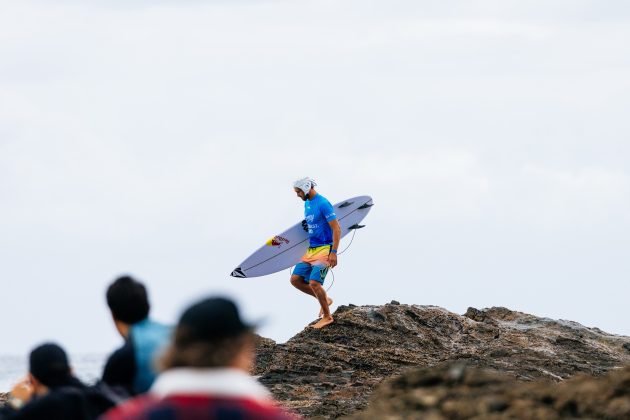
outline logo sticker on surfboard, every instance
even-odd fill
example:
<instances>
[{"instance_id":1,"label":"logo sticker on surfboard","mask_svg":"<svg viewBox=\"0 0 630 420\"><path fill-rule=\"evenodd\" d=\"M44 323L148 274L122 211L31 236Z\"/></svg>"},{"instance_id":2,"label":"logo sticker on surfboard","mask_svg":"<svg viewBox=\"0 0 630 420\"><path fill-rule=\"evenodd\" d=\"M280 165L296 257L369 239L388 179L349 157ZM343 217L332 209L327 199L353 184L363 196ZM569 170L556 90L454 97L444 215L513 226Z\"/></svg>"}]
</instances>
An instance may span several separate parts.
<instances>
[{"instance_id":1,"label":"logo sticker on surfboard","mask_svg":"<svg viewBox=\"0 0 630 420\"><path fill-rule=\"evenodd\" d=\"M266 244L268 246L280 247L283 244L289 244L290 241L282 236L277 235L267 241Z\"/></svg>"}]
</instances>

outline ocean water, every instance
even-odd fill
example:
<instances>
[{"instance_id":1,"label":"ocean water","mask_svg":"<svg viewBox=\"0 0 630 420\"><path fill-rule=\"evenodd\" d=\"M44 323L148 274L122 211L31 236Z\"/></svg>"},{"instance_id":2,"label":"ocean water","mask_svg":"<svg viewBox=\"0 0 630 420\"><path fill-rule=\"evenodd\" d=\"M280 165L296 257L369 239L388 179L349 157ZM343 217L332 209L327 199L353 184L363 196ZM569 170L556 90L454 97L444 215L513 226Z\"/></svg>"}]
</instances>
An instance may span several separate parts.
<instances>
[{"instance_id":1,"label":"ocean water","mask_svg":"<svg viewBox=\"0 0 630 420\"><path fill-rule=\"evenodd\" d=\"M71 365L76 376L86 383L91 384L95 382L101 375L107 356L103 354L79 354L69 356ZM6 392L10 391L14 384L23 378L28 373L28 356L14 356L9 355L5 356L0 356L0 392Z\"/></svg>"}]
</instances>

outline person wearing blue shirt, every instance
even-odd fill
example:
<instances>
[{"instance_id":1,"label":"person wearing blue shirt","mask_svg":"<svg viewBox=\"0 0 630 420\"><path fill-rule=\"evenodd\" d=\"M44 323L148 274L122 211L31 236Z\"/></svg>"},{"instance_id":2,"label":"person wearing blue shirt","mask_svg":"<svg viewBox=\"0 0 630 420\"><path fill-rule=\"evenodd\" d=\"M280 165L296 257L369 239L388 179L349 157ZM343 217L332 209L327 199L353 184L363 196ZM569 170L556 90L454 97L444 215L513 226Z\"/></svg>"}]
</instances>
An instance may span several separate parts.
<instances>
[{"instance_id":1,"label":"person wearing blue shirt","mask_svg":"<svg viewBox=\"0 0 630 420\"><path fill-rule=\"evenodd\" d=\"M146 288L142 283L129 276L122 276L117 279L108 287L106 295L107 303L112 315L116 329L124 339L124 345L110 355L104 367L102 381L111 387L121 388L131 395L137 395L147 392L150 388L157 375L155 360L166 346L170 338L172 327L153 321L149 316L150 306Z\"/></svg>"},{"instance_id":2,"label":"person wearing blue shirt","mask_svg":"<svg viewBox=\"0 0 630 420\"><path fill-rule=\"evenodd\" d=\"M327 199L315 191L316 183L310 178L304 178L294 182L294 190L298 197L305 202L303 227L308 232L309 240L309 247L306 253L302 258L300 263L295 266L291 279L291 284L299 290L316 298L320 305L320 320L312 327L319 329L331 324L334 320L330 312L330 306L333 302L323 287L324 281L329 269L337 266L337 252L341 236L341 229L333 207Z\"/></svg>"}]
</instances>

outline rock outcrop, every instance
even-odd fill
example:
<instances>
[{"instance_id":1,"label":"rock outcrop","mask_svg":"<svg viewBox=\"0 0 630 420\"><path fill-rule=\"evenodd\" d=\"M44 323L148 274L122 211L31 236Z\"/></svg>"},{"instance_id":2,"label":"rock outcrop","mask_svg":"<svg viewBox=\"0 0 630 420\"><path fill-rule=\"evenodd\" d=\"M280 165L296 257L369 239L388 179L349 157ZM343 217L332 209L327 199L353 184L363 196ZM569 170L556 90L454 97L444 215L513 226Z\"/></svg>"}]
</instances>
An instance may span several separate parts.
<instances>
[{"instance_id":1,"label":"rock outcrop","mask_svg":"<svg viewBox=\"0 0 630 420\"><path fill-rule=\"evenodd\" d=\"M334 314L336 323L321 330L306 328L283 345L258 336L256 374L282 404L306 417L325 418L349 417L359 419L387 418L391 419L424 418L436 420L472 418L483 419L525 418L534 419L556 419L581 417L602 418L630 418L630 366L630 347L630 338L606 333L596 328L587 328L575 322L542 318L502 308L478 310L471 308L462 316L434 306L402 305L394 301L382 306L340 306ZM0 407L7 395L0 394Z\"/></svg>"},{"instance_id":2,"label":"rock outcrop","mask_svg":"<svg viewBox=\"0 0 630 420\"><path fill-rule=\"evenodd\" d=\"M340 306L334 314L336 323L319 331L308 327L284 344L276 344L269 340L262 340L258 349L258 362L256 372L261 382L271 390L276 398L288 407L308 417L335 418L350 415L364 409L374 388L386 380L413 368L434 366L451 361L466 362L467 366L493 370L519 381L560 382L579 373L597 376L630 363L630 338L608 334L596 328L588 328L574 322L541 318L503 308L480 310L471 308L462 316L434 306L402 305L395 301L383 306Z\"/></svg>"},{"instance_id":3,"label":"rock outcrop","mask_svg":"<svg viewBox=\"0 0 630 420\"><path fill-rule=\"evenodd\" d=\"M436 367L415 369L387 382L376 390L370 402L368 409L349 418L354 420L391 419L389 420L420 418L435 420L483 419L487 420L520 419L545 420L587 418L608 419L630 419L630 367L613 371L601 377L580 375L556 385L545 382L519 382L512 376L493 371L471 368L460 362L451 362Z\"/></svg>"}]
</instances>

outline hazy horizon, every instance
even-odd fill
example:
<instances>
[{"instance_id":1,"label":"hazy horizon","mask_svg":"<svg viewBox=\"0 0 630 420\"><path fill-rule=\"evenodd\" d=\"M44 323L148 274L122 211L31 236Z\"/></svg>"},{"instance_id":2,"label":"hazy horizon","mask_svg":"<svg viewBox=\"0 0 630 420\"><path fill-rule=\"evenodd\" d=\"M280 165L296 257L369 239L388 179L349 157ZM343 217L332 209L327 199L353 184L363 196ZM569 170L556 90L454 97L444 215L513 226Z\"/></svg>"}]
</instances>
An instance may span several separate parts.
<instances>
[{"instance_id":1,"label":"hazy horizon","mask_svg":"<svg viewBox=\"0 0 630 420\"><path fill-rule=\"evenodd\" d=\"M319 183L318 190L332 202L363 194L373 196L375 205L349 251L340 256L331 292L335 305L401 303L440 306L462 315L468 307L501 306L547 318L570 320L628 337L627 308L630 237L630 119L630 54L624 40L630 39L630 5L620 1L457 1L435 4L406 1L374 2L313 0L102 2L24 0L0 5L0 194L0 281L4 329L0 354L24 354L41 341L56 340L73 353L107 353L121 344L105 305L104 290L117 275L130 274L147 283L155 319L172 323L189 303L215 292L235 297L249 319L266 319L260 335L284 342L317 317L317 302L290 287L287 271L262 278L233 279L229 273L266 240L301 219L303 204L292 191L293 180L309 175Z\"/></svg>"}]
</instances>

